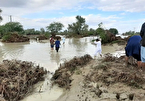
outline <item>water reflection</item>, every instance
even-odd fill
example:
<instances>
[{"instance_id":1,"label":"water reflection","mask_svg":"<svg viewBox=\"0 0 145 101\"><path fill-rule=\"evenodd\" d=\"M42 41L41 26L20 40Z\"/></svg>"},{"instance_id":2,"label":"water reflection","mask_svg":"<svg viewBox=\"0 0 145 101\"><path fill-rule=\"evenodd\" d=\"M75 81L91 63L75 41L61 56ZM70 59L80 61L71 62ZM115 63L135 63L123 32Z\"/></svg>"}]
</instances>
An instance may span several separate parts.
<instances>
[{"instance_id":1,"label":"water reflection","mask_svg":"<svg viewBox=\"0 0 145 101\"><path fill-rule=\"evenodd\" d=\"M0 61L2 61L4 59L17 59L27 61L31 61L41 65L45 67L46 69L54 72L58 67L60 63L66 60L68 60L74 57L75 56L81 56L86 54L90 54L92 57L94 53L96 48L92 43L91 45L91 40L95 38L93 37L87 37L83 38L69 38L71 39L66 38L65 43L63 45L61 41L61 46L59 52L57 53L54 48L53 52L52 49L51 51L49 40L35 41L37 40L30 40L30 42L22 43L4 43L0 42ZM112 53L116 51L114 48L115 47L106 46L102 46L102 53L104 54L108 52ZM53 70L52 68L53 66Z\"/></svg>"},{"instance_id":2,"label":"water reflection","mask_svg":"<svg viewBox=\"0 0 145 101\"><path fill-rule=\"evenodd\" d=\"M58 66L60 62L61 54L59 52L57 53L54 51L56 50L52 50L50 53L50 59L51 61L55 61L57 64Z\"/></svg>"},{"instance_id":3,"label":"water reflection","mask_svg":"<svg viewBox=\"0 0 145 101\"><path fill-rule=\"evenodd\" d=\"M1 57L0 60L7 59L17 59L21 57L24 52L24 48L23 44L27 45L28 43L29 45L29 42L25 43L4 43L0 42L1 46L0 44L1 49L0 47L0 53Z\"/></svg>"}]
</instances>

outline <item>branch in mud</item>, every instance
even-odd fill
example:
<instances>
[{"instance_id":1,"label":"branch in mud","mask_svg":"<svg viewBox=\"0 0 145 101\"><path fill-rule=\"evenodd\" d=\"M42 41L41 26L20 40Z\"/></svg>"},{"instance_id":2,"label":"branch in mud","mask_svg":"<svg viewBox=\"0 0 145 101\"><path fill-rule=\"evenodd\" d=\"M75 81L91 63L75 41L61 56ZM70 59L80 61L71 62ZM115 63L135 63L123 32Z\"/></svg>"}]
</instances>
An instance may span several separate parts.
<instances>
[{"instance_id":1,"label":"branch in mud","mask_svg":"<svg viewBox=\"0 0 145 101\"><path fill-rule=\"evenodd\" d=\"M53 82L53 84L58 84L60 87L68 89L70 88L71 80L72 82L71 76L77 68L81 68L85 65L90 61L92 60L92 57L89 55L87 54L81 57L75 57L69 61L64 63L59 69L55 71L55 73L52 78Z\"/></svg>"},{"instance_id":2,"label":"branch in mud","mask_svg":"<svg viewBox=\"0 0 145 101\"><path fill-rule=\"evenodd\" d=\"M0 92L3 98L8 101L17 101L21 99L28 93L32 92L33 90L33 85L40 81L44 80L44 75L47 74L47 71L43 68L39 66L35 66L35 64L31 62L16 60L3 60L3 62L4 63L0 64L0 82L1 80L0 87Z\"/></svg>"}]
</instances>

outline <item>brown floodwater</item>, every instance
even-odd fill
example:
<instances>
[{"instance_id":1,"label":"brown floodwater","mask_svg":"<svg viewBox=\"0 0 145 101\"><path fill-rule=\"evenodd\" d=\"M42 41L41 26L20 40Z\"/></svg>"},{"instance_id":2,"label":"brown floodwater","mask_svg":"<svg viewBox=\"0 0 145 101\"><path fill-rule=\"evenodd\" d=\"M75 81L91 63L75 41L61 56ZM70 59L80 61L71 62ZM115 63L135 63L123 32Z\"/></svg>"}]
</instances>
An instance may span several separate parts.
<instances>
[{"instance_id":1,"label":"brown floodwater","mask_svg":"<svg viewBox=\"0 0 145 101\"><path fill-rule=\"evenodd\" d=\"M65 43L64 45L61 41L61 45L60 49L58 53L54 50L51 50L49 40L38 41L34 40L30 40L30 42L18 43L4 43L0 42L0 62L2 62L2 60L9 59L15 59L25 61L29 61L33 62L37 65L39 65L43 67L47 70L53 73L54 73L57 68L58 70L59 65L65 61L69 61L71 59L75 56L82 56L86 54L90 54L93 58L96 47L95 45L91 43L91 40L97 38L95 37L87 37L83 38L67 38L65 39ZM32 94L28 96L24 99L21 101L55 101L63 92L64 91L60 88L56 86L51 87L51 80L50 82L51 75L46 76L46 80L35 85L35 90ZM104 46L102 44L102 54L111 53L117 56L124 54L124 46L119 46L116 44L112 45L108 45Z\"/></svg>"}]
</instances>

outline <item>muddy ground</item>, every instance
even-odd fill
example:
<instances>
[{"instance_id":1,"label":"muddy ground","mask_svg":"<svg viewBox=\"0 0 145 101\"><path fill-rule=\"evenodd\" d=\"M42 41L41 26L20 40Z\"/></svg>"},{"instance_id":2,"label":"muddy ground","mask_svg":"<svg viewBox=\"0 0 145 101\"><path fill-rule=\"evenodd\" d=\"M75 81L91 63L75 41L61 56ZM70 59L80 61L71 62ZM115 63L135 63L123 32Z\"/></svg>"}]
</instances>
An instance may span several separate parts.
<instances>
[{"instance_id":1,"label":"muddy ground","mask_svg":"<svg viewBox=\"0 0 145 101\"><path fill-rule=\"evenodd\" d=\"M64 88L64 94L56 101L108 101L145 101L145 72L141 71L137 68L136 60L132 58L130 58L128 67L127 65L126 67L125 60L125 56L117 57L115 57L110 54L106 54L100 59L93 59L91 56L87 55L80 57L75 58L63 64L55 73L52 79L54 82L54 84L56 84L63 88Z\"/></svg>"},{"instance_id":2,"label":"muddy ground","mask_svg":"<svg viewBox=\"0 0 145 101\"><path fill-rule=\"evenodd\" d=\"M18 101L24 98L27 94L32 92L33 90L33 85L40 81L43 81L45 78L45 74L47 74L47 71L43 68L38 65L35 64L31 62L18 60L3 60L1 64L0 65L0 101Z\"/></svg>"}]
</instances>

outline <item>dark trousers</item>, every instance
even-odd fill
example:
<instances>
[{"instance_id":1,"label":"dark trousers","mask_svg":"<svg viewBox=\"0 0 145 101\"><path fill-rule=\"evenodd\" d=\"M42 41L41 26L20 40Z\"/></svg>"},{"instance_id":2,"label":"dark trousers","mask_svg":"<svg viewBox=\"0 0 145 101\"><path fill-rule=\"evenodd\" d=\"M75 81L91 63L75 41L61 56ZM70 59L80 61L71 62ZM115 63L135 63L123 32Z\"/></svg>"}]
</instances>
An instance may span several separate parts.
<instances>
[{"instance_id":1,"label":"dark trousers","mask_svg":"<svg viewBox=\"0 0 145 101\"><path fill-rule=\"evenodd\" d=\"M59 48L60 47L55 47L57 52L58 52Z\"/></svg>"}]
</instances>

